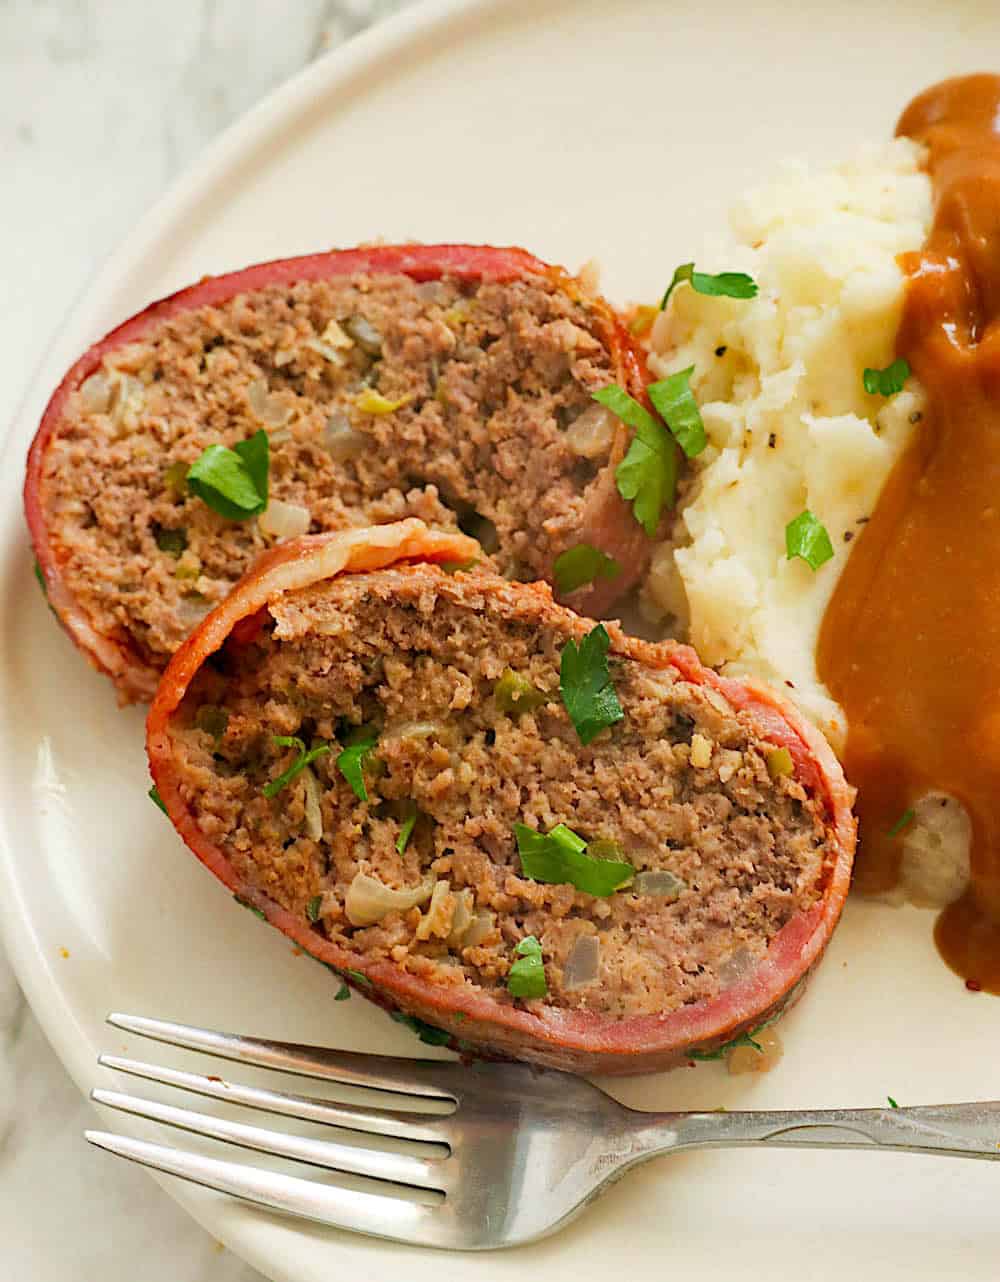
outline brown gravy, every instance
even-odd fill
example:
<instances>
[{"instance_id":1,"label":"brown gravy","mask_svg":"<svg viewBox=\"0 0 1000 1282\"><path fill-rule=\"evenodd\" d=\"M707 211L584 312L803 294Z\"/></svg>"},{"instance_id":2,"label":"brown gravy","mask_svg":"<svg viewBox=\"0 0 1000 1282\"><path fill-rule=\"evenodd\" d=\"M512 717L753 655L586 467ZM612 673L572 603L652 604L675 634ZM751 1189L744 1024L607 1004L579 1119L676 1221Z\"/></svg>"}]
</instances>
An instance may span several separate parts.
<instances>
[{"instance_id":1,"label":"brown gravy","mask_svg":"<svg viewBox=\"0 0 1000 1282\"><path fill-rule=\"evenodd\" d=\"M818 653L819 673L847 713L849 727L845 766L858 790L861 845L855 883L867 893L887 888L897 879L902 842L889 831L916 799L933 788L954 794L969 810L973 826L972 883L965 896L942 913L935 928L938 947L950 966L973 984L1000 994L1000 76L979 75L946 81L917 96L902 115L896 132L926 144L936 203L934 225L924 248L903 262L909 280L897 345L928 392L929 405L913 444L894 470L848 564L824 617Z\"/></svg>"}]
</instances>

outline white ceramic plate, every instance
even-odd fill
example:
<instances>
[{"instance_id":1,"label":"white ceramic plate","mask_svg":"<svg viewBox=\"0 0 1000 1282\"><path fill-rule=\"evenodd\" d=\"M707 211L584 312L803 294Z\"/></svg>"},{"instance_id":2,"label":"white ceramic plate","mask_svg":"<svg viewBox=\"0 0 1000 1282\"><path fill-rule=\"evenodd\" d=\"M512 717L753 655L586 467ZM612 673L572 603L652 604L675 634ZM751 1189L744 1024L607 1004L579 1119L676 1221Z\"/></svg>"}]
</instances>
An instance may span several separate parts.
<instances>
[{"instance_id":1,"label":"white ceramic plate","mask_svg":"<svg viewBox=\"0 0 1000 1282\"><path fill-rule=\"evenodd\" d=\"M887 134L911 94L943 75L976 69L1000 38L1000 11L977 0L713 0L469 3L424 6L386 24L305 72L230 131L150 214L96 280L52 347L8 442L0 506L0 800L0 919L18 975L53 1045L83 1090L96 1083L98 1050L152 1052L107 1030L102 1017L114 1008L285 1038L403 1054L418 1051L410 1035L359 999L335 1005L328 976L236 906L194 860L147 801L141 710L117 711L110 684L93 674L50 620L35 584L18 500L24 453L49 389L86 344L145 302L207 272L374 237L519 243L573 267L597 255L611 297L652 299L732 196L789 153L818 160ZM759 1152L704 1153L663 1160L630 1175L570 1229L540 1245L476 1260L399 1247L281 1220L173 1181L164 1185L217 1237L277 1280L327 1282L333 1273L373 1282L449 1282L476 1268L496 1279L592 1277L794 1280L996 1278L998 1169L986 1164L889 1155ZM769 1077L730 1080L718 1065L615 1086L620 1098L644 1108L872 1105L999 1096L1000 1005L968 994L934 956L929 914L852 903L811 994L783 1024L786 1058ZM94 1179L112 1159L94 1154Z\"/></svg>"}]
</instances>

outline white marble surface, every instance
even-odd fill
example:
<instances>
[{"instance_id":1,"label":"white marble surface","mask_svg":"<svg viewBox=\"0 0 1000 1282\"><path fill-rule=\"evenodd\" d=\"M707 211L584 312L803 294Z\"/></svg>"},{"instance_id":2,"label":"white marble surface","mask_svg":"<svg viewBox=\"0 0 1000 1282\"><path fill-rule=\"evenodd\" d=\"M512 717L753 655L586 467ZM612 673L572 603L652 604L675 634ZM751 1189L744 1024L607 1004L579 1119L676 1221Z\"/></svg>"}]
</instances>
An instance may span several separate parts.
<instances>
[{"instance_id":1,"label":"white marble surface","mask_svg":"<svg viewBox=\"0 0 1000 1282\"><path fill-rule=\"evenodd\" d=\"M95 269L144 210L210 138L308 60L405 4L406 0L100 0L0 0L0 232L6 251L0 324L0 426L8 423L48 337ZM88 1148L80 1134L93 1116L50 1050L0 951L0 1235L3 1278L34 1282L248 1282L260 1276L207 1237L144 1173Z\"/></svg>"}]
</instances>

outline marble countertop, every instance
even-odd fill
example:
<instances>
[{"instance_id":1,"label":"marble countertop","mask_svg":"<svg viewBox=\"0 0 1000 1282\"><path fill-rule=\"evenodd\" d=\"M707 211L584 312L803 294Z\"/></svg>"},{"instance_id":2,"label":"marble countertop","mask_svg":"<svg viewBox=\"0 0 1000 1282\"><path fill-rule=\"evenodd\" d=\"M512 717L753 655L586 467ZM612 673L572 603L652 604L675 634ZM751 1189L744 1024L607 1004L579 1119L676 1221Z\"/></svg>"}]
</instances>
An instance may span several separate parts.
<instances>
[{"instance_id":1,"label":"marble countertop","mask_svg":"<svg viewBox=\"0 0 1000 1282\"><path fill-rule=\"evenodd\" d=\"M403 0L196 0L0 0L0 153L4 174L0 227L7 252L0 331L0 425L8 423L53 329L99 265L143 211L208 140L304 63L405 4ZM261 1277L210 1239L144 1173L88 1148L80 1134L94 1115L52 1053L0 950L0 1225L5 1277L35 1282L244 1282Z\"/></svg>"}]
</instances>

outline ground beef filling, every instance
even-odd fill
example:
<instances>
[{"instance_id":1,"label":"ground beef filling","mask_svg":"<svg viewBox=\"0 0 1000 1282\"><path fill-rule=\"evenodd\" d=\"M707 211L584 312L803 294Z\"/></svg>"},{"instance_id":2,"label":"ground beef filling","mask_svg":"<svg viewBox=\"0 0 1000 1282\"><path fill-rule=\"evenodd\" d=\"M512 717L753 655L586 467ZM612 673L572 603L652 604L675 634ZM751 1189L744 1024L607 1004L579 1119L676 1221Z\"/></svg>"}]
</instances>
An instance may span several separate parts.
<instances>
[{"instance_id":1,"label":"ground beef filling","mask_svg":"<svg viewBox=\"0 0 1000 1282\"><path fill-rule=\"evenodd\" d=\"M624 719L583 747L559 696L559 652L582 627L573 617L492 577L482 580L423 567L344 577L287 596L271 607L255 640L229 645L199 674L174 718L175 753L182 789L203 831L222 846L241 877L341 945L448 985L475 985L510 1003L506 980L518 941L532 934L542 943L550 1004L618 1017L666 1011L713 996L743 976L785 923L823 893L825 826L816 804L790 777L769 777L768 747L720 695L629 659L611 660ZM605 899L523 877L513 832L517 821L546 832L562 821L587 840L612 841L637 870L670 870L684 885L675 899L623 889ZM347 892L360 872L394 889L425 887L421 905L390 912L373 925L353 926L344 911ZM335 763L362 726L379 734L363 773L369 801L359 801ZM279 735L332 746L270 800L262 792L298 755L273 741ZM504 712L501 684L508 668L550 697L540 707L520 715ZM577 987L571 958L587 935L598 940L597 978ZM418 815L402 854L403 823Z\"/></svg>"},{"instance_id":2,"label":"ground beef filling","mask_svg":"<svg viewBox=\"0 0 1000 1282\"><path fill-rule=\"evenodd\" d=\"M306 509L311 532L419 517L440 528L461 526L483 542L502 574L527 580L543 576L557 553L580 540L581 514L611 447L583 459L566 444L566 429L614 375L601 320L588 299L574 299L546 276L504 284L420 283L396 275L352 277L263 289L161 321L146 340L110 353L103 368L70 397L46 460L41 494L53 545L68 586L102 632L129 641L149 661L161 664L271 540L256 519L229 523L185 490L185 470L212 442L232 445L264 428L271 439L271 497Z\"/></svg>"}]
</instances>

